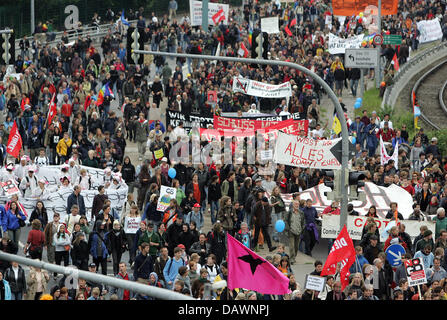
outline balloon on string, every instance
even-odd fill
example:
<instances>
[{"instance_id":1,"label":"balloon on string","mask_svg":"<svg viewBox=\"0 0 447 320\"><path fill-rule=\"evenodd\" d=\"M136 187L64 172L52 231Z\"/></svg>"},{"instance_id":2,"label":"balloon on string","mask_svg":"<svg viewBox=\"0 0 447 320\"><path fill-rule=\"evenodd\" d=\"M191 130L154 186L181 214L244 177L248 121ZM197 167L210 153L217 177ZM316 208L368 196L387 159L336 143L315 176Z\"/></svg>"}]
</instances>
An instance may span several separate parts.
<instances>
[{"instance_id":1,"label":"balloon on string","mask_svg":"<svg viewBox=\"0 0 447 320\"><path fill-rule=\"evenodd\" d=\"M275 226L276 231L279 232L280 232L284 231L285 227L285 224L283 220L277 220Z\"/></svg>"},{"instance_id":2,"label":"balloon on string","mask_svg":"<svg viewBox=\"0 0 447 320\"><path fill-rule=\"evenodd\" d=\"M359 15L361 17L363 17L364 14L362 13L364 12L360 12Z\"/></svg>"},{"instance_id":3,"label":"balloon on string","mask_svg":"<svg viewBox=\"0 0 447 320\"><path fill-rule=\"evenodd\" d=\"M172 168L171 167L168 171L168 176L172 179L174 179L176 175L176 169Z\"/></svg>"},{"instance_id":4,"label":"balloon on string","mask_svg":"<svg viewBox=\"0 0 447 320\"><path fill-rule=\"evenodd\" d=\"M356 137L352 137L351 141L354 146L356 143Z\"/></svg>"},{"instance_id":5,"label":"balloon on string","mask_svg":"<svg viewBox=\"0 0 447 320\"><path fill-rule=\"evenodd\" d=\"M358 103L362 104L362 98L360 97L356 99L356 102L360 102Z\"/></svg>"},{"instance_id":6,"label":"balloon on string","mask_svg":"<svg viewBox=\"0 0 447 320\"><path fill-rule=\"evenodd\" d=\"M354 104L354 107L355 109L359 109L361 107L361 103L357 102Z\"/></svg>"}]
</instances>

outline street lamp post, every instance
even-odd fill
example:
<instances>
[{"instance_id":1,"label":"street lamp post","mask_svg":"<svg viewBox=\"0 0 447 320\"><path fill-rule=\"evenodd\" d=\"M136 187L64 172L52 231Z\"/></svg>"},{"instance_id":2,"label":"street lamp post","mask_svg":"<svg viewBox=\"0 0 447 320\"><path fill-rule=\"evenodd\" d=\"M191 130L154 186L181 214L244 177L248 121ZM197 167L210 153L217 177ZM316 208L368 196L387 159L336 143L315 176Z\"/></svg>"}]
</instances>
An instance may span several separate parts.
<instances>
[{"instance_id":1,"label":"street lamp post","mask_svg":"<svg viewBox=\"0 0 447 320\"><path fill-rule=\"evenodd\" d=\"M314 79L328 94L334 105L342 130L342 169L340 183L340 188L342 196L341 200L340 227L340 231L346 223L347 217L348 193L348 182L346 178L348 175L349 170L348 166L349 158L349 136L346 119L345 120L344 112L336 95L326 82L314 72L298 64L284 61L260 59L241 58L221 56L200 55L192 54L178 53L160 52L140 50L134 50L135 53L140 54L158 55L170 57L182 57L195 59L214 60L230 62L238 62L248 64L257 64L282 66L292 68L302 72Z\"/></svg>"}]
</instances>

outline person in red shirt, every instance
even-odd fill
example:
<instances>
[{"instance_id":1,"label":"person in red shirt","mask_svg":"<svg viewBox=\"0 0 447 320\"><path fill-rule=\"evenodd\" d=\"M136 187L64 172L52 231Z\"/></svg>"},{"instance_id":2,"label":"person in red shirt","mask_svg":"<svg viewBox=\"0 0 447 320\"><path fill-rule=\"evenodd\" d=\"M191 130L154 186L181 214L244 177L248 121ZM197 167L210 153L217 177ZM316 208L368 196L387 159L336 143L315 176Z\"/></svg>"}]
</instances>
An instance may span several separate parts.
<instances>
[{"instance_id":1,"label":"person in red shirt","mask_svg":"<svg viewBox=\"0 0 447 320\"><path fill-rule=\"evenodd\" d=\"M414 188L408 180L407 177L403 177L402 179L401 177L401 187L407 191L407 192L411 194L411 196L414 196L415 192L415 190Z\"/></svg>"},{"instance_id":2,"label":"person in red shirt","mask_svg":"<svg viewBox=\"0 0 447 320\"><path fill-rule=\"evenodd\" d=\"M32 259L37 259L42 260L43 247L45 243L45 235L41 230L42 226L41 221L35 218L32 222L32 228L28 235L27 244L24 248L24 254L28 253Z\"/></svg>"},{"instance_id":3,"label":"person in red shirt","mask_svg":"<svg viewBox=\"0 0 447 320\"><path fill-rule=\"evenodd\" d=\"M385 251L390 245L394 244L398 244L402 245L407 251L407 245L406 243L399 234L399 229L397 226L393 226L390 230L389 236L385 242L383 250Z\"/></svg>"},{"instance_id":4,"label":"person in red shirt","mask_svg":"<svg viewBox=\"0 0 447 320\"><path fill-rule=\"evenodd\" d=\"M120 288L111 288L110 292L111 296L112 294L116 294L118 296L118 300L131 300L135 296L134 292ZM127 266L125 262L120 262L119 265L119 272L116 276L116 278L123 280L131 281L135 281L133 277L133 275L127 273Z\"/></svg>"},{"instance_id":5,"label":"person in red shirt","mask_svg":"<svg viewBox=\"0 0 447 320\"><path fill-rule=\"evenodd\" d=\"M394 130L390 128L388 122L384 122L384 127L380 129L379 130L377 134L377 138L380 138L381 135L382 137L383 142L391 142L395 135Z\"/></svg>"},{"instance_id":6,"label":"person in red shirt","mask_svg":"<svg viewBox=\"0 0 447 320\"><path fill-rule=\"evenodd\" d=\"M336 215L340 215L340 210L338 201L333 201L330 206L327 207L323 210L323 214Z\"/></svg>"},{"instance_id":7,"label":"person in red shirt","mask_svg":"<svg viewBox=\"0 0 447 320\"><path fill-rule=\"evenodd\" d=\"M68 95L64 95L64 100L61 108L61 112L65 117L70 118L72 113L72 106L69 102L68 99Z\"/></svg>"}]
</instances>

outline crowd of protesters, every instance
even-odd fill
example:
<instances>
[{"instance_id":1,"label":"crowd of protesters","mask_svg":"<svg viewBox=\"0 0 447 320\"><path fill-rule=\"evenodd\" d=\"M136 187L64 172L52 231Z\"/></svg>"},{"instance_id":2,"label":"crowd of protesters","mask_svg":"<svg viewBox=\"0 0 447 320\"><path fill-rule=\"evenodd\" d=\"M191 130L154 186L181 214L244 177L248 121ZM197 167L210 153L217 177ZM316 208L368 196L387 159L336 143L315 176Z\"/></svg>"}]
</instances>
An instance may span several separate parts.
<instances>
[{"instance_id":1,"label":"crowd of protesters","mask_svg":"<svg viewBox=\"0 0 447 320\"><path fill-rule=\"evenodd\" d=\"M216 299L319 299L333 300L356 299L445 299L447 229L445 215L447 204L446 174L447 164L434 137L430 142L422 130L410 138L405 126L393 128L392 119L366 113L351 122L350 131L357 139L354 168L367 171L367 179L381 186L400 185L414 197L414 210L409 220L436 220L436 234L422 228L420 236L412 243L402 226L392 229L385 245L380 243L374 218L366 225L364 235L356 248L357 258L352 268L350 285L342 292L336 275L328 276L325 292L310 292L297 282L290 266L295 263L298 250L310 256L318 238L315 232L322 214L338 212L337 203L319 213L310 201L300 200L300 192L322 183L325 178L321 171L277 165L271 174L263 174L259 165L175 163L169 156L169 150L187 134L181 123L178 127L164 126L164 118L150 123L150 110L165 107L188 115L194 112L208 115L256 109L268 113L299 113L300 118L309 120L308 136L318 139L324 136L320 106L324 91L303 73L277 66L263 68L236 63L177 58L174 71L164 57L145 56L143 65L127 64L125 29L119 15L108 10L104 20L113 21L110 32L97 43L88 37L78 37L70 44L68 32L63 34L62 41L53 47L37 36L21 42L13 76L3 65L0 72L0 162L3 166L1 180L15 179L23 193L0 207L2 230L1 251L18 254L21 229L26 230L26 217L20 204L20 196L42 196L45 183L33 178L36 166L51 165L66 165L67 173L61 177L60 187L74 190L67 202L67 218L61 222L59 212L49 221L44 203L40 200L27 220L31 226L23 253L32 257L67 266L71 264L82 270L107 274L108 263L112 263L114 275L119 278L168 289L203 299L206 284L227 278L226 233L233 235L247 247L259 252L266 244L271 254L265 258L290 279L291 295L271 296L243 290L220 290L211 296ZM352 95L357 96L359 69L345 69L342 59L327 52L329 30L342 38L367 29L358 18L348 18L342 26L335 18L331 31L325 23L325 14L331 8L328 1L298 1L285 7L272 2L261 5L251 2L241 8L231 8L229 23L211 27L209 32L190 26L189 16L176 19L177 1L170 0L169 15L148 14L142 9L125 14L128 20L138 19L137 27L143 34L147 48L156 51L236 56L242 42L248 47L250 34L260 17L279 16L281 33L269 36L269 59L289 60L305 66L319 75L341 96L349 81ZM110 300L153 299L124 289L113 288L79 279L77 289L67 289L64 278L33 267L27 276L20 264L0 261L0 299L99 300L110 294ZM417 50L419 35L414 23L437 16L445 24L445 4L436 0L426 5L406 1L399 4L399 15L383 19L383 27L386 32L403 35L403 43L398 49L399 63L405 63L410 49ZM423 258L429 280L420 292L408 286L404 269L393 270L384 257L383 250L391 243L401 243L407 250L405 260L417 255ZM275 85L290 80L293 94L289 100L263 99L232 92L232 78L238 75ZM74 178L72 168L81 165L103 169L111 178L99 187L89 217L80 191L89 187L88 179ZM120 213L111 206L103 190L124 183L129 187L129 196ZM389 146L400 145L398 169L390 162L381 166L377 150L380 135ZM24 145L17 160L7 156L5 146L15 120ZM177 194L165 212L156 211L162 185L177 187ZM135 234L126 234L123 229L127 217L141 217L140 228ZM127 143L137 142L140 163L134 165L126 153ZM378 216L373 206L367 216L385 218L404 218L392 204L386 217ZM51 123L46 122L53 95L58 113ZM104 96L102 103L97 103L99 91L107 85L116 94ZM207 103L207 90L217 90L217 105ZM279 234L272 226L281 218L286 223L285 233ZM381 51L391 62L395 51L390 45ZM282 196L285 192L293 195L293 201L287 209ZM297 24L290 27L292 37L283 30L295 17ZM116 99L123 112L111 110L112 100ZM316 261L314 275L320 275L323 263ZM163 149L165 157L155 160L154 151ZM47 285L52 276L58 284L50 289ZM101 19L95 14L91 25L98 25ZM176 169L175 179L169 176L169 167ZM203 226L209 218L212 226L210 231ZM153 68L156 74L153 82L148 78ZM120 259L127 250L130 261ZM348 213L356 214L351 205ZM372 70L366 77L374 77Z\"/></svg>"}]
</instances>

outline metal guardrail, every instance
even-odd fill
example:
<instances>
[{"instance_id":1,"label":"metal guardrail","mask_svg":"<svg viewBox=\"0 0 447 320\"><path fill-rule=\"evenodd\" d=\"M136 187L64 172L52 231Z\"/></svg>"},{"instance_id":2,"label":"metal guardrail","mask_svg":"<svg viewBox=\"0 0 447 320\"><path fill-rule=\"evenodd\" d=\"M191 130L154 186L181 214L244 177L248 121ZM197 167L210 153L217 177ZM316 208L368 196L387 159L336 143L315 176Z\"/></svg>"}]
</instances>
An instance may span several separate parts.
<instances>
[{"instance_id":1,"label":"metal guardrail","mask_svg":"<svg viewBox=\"0 0 447 320\"><path fill-rule=\"evenodd\" d=\"M440 90L439 91L438 99L442 109L443 109L446 114L447 114L447 106L445 104L443 97L443 95L447 85L447 79L443 84Z\"/></svg>"},{"instance_id":2,"label":"metal guardrail","mask_svg":"<svg viewBox=\"0 0 447 320\"><path fill-rule=\"evenodd\" d=\"M416 82L413 87L412 91L410 93L410 97L413 91L416 95L416 93L419 86L425 79L427 76L437 69L438 69L443 65L447 63L447 59L439 64L433 67L422 75ZM436 130L440 130L441 128L435 124L430 120L427 117L421 110L420 113L420 117L431 126ZM445 106L444 105L443 110L447 113ZM441 94L442 90L440 90ZM445 87L445 82L444 85Z\"/></svg>"},{"instance_id":3,"label":"metal guardrail","mask_svg":"<svg viewBox=\"0 0 447 320\"><path fill-rule=\"evenodd\" d=\"M79 32L75 29L76 30L67 30L67 36L70 42L71 41L76 39L80 36L84 38L85 37L90 36L91 40L95 40L104 36L114 27L114 23L107 24L103 24L98 26L93 26L83 27L81 32ZM59 31L54 33L56 37L51 41L45 41L45 44L56 45L60 42L65 31ZM15 44L16 52L20 51L19 45L20 41L24 38L20 38L15 40ZM129 23L132 24L137 22L137 20L130 20ZM31 42L35 35L27 37ZM41 36L46 38L47 33L42 33Z\"/></svg>"},{"instance_id":4,"label":"metal guardrail","mask_svg":"<svg viewBox=\"0 0 447 320\"><path fill-rule=\"evenodd\" d=\"M414 67L426 59L431 57L434 55L439 57L439 52L443 50L447 49L447 42L442 42L434 47L428 48L417 54L413 57L399 69L399 72L394 76L393 80L393 84L386 88L382 102L382 109L387 105L394 106L398 96L405 85L402 86L400 81L404 80L405 84L412 78L407 76ZM396 93L395 89L398 89Z\"/></svg>"}]
</instances>

